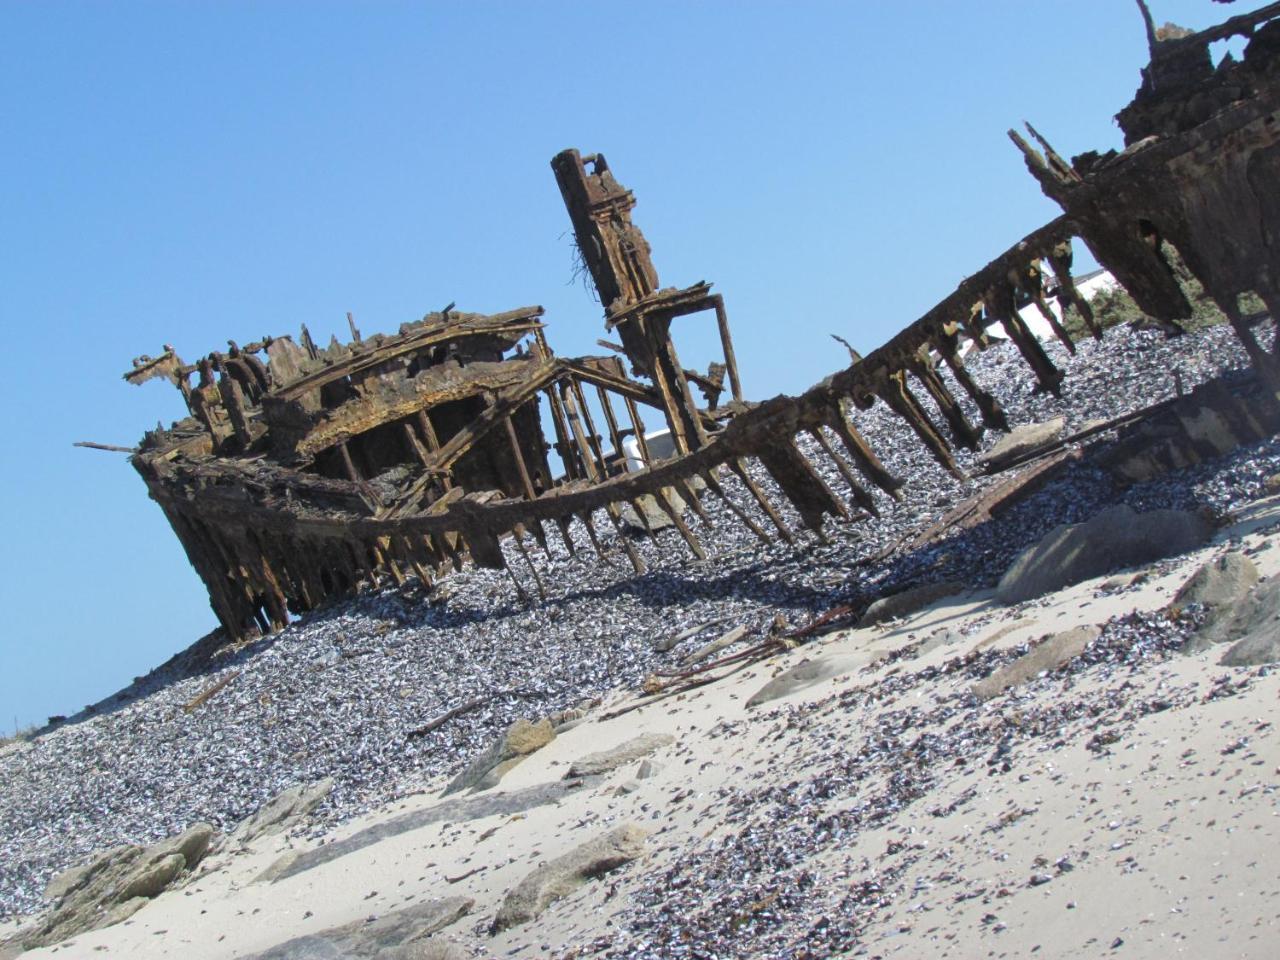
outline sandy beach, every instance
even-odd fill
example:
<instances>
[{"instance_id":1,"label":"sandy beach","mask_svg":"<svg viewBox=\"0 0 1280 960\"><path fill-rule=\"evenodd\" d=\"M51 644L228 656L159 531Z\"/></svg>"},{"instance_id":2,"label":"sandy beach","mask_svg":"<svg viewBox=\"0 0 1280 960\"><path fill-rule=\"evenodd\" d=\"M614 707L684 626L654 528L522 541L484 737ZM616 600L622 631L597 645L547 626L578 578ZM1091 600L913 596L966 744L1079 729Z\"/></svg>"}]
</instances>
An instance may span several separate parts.
<instances>
[{"instance_id":1,"label":"sandy beach","mask_svg":"<svg viewBox=\"0 0 1280 960\"><path fill-rule=\"evenodd\" d=\"M1280 921L1277 700L1280 676L1268 667L1223 668L1220 646L1192 656L1175 650L1183 636L1161 612L1196 567L1231 548L1253 558L1264 578L1280 571L1280 553L1273 549L1280 499L1256 501L1204 549L1136 571L1093 579L1026 604L1003 607L986 591L957 594L890 624L836 632L725 674L713 683L666 699L619 689L484 792L441 799L442 781L421 783L421 791L312 840L276 836L239 849L229 842L214 850L190 878L125 921L25 955L183 957L192 960L256 956L291 940L447 897L473 900L465 915L438 933L476 956L921 956L1158 956L1271 957ZM489 935L503 899L532 869L625 822L647 830L643 856L552 903L536 920ZM1047 635L1097 625L1102 633L1060 669L1040 673L986 700L971 695L976 682ZM651 776L637 780L638 760L599 776L564 780L574 762L651 733L673 738L650 753ZM768 681L806 661L836 663L835 675L773 701L746 706ZM557 799L517 810L525 793L568 783ZM305 867L272 883L260 876L285 856Z\"/></svg>"}]
</instances>

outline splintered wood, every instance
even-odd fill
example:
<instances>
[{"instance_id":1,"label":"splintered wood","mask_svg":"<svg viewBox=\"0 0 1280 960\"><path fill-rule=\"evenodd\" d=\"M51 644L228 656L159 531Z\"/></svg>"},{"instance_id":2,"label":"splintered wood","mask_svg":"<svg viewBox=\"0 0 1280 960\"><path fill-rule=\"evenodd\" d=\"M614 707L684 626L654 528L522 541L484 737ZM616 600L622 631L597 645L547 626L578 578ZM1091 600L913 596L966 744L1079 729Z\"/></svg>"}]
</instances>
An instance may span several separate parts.
<instances>
[{"instance_id":1,"label":"splintered wood","mask_svg":"<svg viewBox=\"0 0 1280 960\"><path fill-rule=\"evenodd\" d=\"M954 447L977 448L986 429L1008 430L1006 412L967 373L962 353L969 340L982 349L992 326L1001 326L1045 390L1058 394L1063 376L1019 314L1029 305L1047 319L1055 335L1074 350L1060 312L1075 311L1093 336L1102 332L1071 278L1073 238L1081 238L1145 310L1174 334L1192 310L1171 269L1175 254L1229 317L1273 400L1280 385L1280 357L1260 344L1238 309L1239 295L1254 291L1273 312L1280 307L1280 70L1280 7L1273 5L1198 34L1152 40L1152 60L1134 102L1119 115L1128 149L1064 160L1034 128L1012 137L1044 190L1065 213L1018 241L880 347L805 392L756 404L744 399L724 299L707 284L662 288L644 236L631 219L636 196L618 183L603 155L564 150L551 164L573 228L579 255L604 307L608 356L561 359L549 347L538 305L486 316L444 308L389 335L360 336L349 314L352 341L318 346L304 325L298 337L267 337L186 363L167 345L159 357L138 357L125 380L167 379L182 392L190 417L147 433L131 458L207 587L213 609L229 634L239 640L284 627L291 617L369 585L431 579L466 562L504 568L503 538L528 533L546 547L545 521L573 551L577 534L601 550L595 522L672 526L695 557L708 552L685 518L688 509L709 525L698 496L716 496L760 539L799 537L756 479L767 473L808 530L822 539L826 522L877 513L872 487L901 499L902 487L857 429L852 412L881 402L909 423L924 450L958 476ZM672 330L678 317L711 312L723 355L703 373L682 365ZM851 491L850 503L828 485L798 444L801 437L835 465ZM1243 59L1214 68L1208 44L1235 34L1249 38ZM740 480L770 526L757 523L720 483L728 470ZM637 573L645 567L627 536L615 540ZM521 543L516 551L541 592L537 569ZM984 501L951 522L966 523L993 505ZM972 423L953 388L967 395L980 418ZM663 430L648 434L642 414Z\"/></svg>"}]
</instances>

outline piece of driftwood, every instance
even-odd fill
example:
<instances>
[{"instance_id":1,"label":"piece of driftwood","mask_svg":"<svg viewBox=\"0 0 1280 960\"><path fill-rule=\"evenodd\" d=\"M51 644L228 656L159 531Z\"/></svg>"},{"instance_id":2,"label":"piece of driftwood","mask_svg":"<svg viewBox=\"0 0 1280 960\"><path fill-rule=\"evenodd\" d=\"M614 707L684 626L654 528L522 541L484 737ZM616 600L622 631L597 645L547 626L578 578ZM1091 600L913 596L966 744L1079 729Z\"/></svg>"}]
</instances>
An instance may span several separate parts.
<instances>
[{"instance_id":1,"label":"piece of driftwood","mask_svg":"<svg viewBox=\"0 0 1280 960\"><path fill-rule=\"evenodd\" d=\"M408 739L414 739L422 737L443 726L450 721L474 710L509 692L505 691L500 693L481 695L464 702L448 710L422 726L409 731L406 735Z\"/></svg>"},{"instance_id":2,"label":"piece of driftwood","mask_svg":"<svg viewBox=\"0 0 1280 960\"><path fill-rule=\"evenodd\" d=\"M226 687L240 675L240 671L236 670L229 673L203 690L182 706L185 713L190 713L197 709Z\"/></svg>"},{"instance_id":3,"label":"piece of driftwood","mask_svg":"<svg viewBox=\"0 0 1280 960\"><path fill-rule=\"evenodd\" d=\"M88 441L81 441L73 444L73 446L90 449L94 449L109 452L116 452L133 454L138 452L136 447L128 447L117 445L106 444Z\"/></svg>"}]
</instances>

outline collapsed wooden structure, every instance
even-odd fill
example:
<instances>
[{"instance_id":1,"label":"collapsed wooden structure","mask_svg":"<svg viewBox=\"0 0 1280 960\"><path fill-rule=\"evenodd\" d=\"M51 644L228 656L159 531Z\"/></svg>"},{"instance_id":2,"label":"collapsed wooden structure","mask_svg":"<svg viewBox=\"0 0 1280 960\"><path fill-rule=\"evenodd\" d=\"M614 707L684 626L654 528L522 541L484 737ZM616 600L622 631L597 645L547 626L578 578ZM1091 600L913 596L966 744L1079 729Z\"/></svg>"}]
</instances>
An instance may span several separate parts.
<instances>
[{"instance_id":1,"label":"collapsed wooden structure","mask_svg":"<svg viewBox=\"0 0 1280 960\"><path fill-rule=\"evenodd\" d=\"M745 402L723 300L707 284L661 289L648 245L630 216L635 196L616 182L603 156L564 151L551 161L582 258L604 305L606 325L622 341L608 357L560 358L547 345L540 306L487 316L443 310L386 335L321 346L308 336L267 338L186 363L171 350L135 361L125 380L168 379L182 391L191 417L146 434L132 460L208 588L213 609L229 634L240 638L283 627L291 616L369 585L416 576L425 583L467 558L485 567L505 567L504 537L522 554L526 533L546 546L544 524L573 551L577 535L603 553L596 522L622 528L623 511L650 497L697 557L706 553L686 518L686 507L708 524L699 494L720 497L731 515L762 539L798 537L754 476L753 461L763 467L807 527L821 538L826 519L878 513L869 486L901 498L903 482L889 472L856 427L850 411L882 402L909 423L922 444L948 471L960 474L952 449L977 446L984 430L1010 427L999 403L967 374L959 347L965 338L984 346L990 326L1002 326L1046 390L1057 393L1063 376L1017 312L1022 303L1034 303L1069 350L1075 345L1047 304L1046 272L1057 276L1056 297L1099 338L1102 332L1072 281L1072 242L1081 238L1145 311L1174 332L1192 310L1170 267L1171 246L1228 316L1274 398L1280 381L1278 354L1261 346L1236 304L1241 293L1256 292L1274 313L1280 301L1280 2L1198 34L1149 28L1152 58L1136 100L1119 115L1127 138L1124 152L1062 159L1035 130L1011 135L1045 192L1061 204L1064 214L1015 243L889 342L798 396ZM705 374L682 367L671 333L673 319L713 311L724 354ZM834 461L852 496L849 504L828 485L797 443L802 435ZM1250 38L1243 61L1212 65L1208 45L1231 35ZM673 455L662 459L647 448L645 415L670 431ZM644 564L627 535L613 540L639 573ZM752 503L738 503L722 481L734 474ZM971 423L953 389L968 394L981 419ZM637 448L642 470L622 454L627 443Z\"/></svg>"}]
</instances>

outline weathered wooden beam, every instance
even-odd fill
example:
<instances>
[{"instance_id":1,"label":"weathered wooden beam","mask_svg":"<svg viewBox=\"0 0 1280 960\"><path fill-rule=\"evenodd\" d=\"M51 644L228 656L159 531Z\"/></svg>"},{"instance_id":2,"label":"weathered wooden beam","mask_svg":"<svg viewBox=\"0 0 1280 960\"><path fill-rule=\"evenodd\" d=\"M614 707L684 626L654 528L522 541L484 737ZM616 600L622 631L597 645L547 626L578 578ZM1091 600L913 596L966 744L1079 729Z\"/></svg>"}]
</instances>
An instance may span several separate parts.
<instances>
[{"instance_id":1,"label":"weathered wooden beam","mask_svg":"<svg viewBox=\"0 0 1280 960\"><path fill-rule=\"evenodd\" d=\"M859 506L872 516L880 517L879 510L872 496L862 487L850 466L840 454L836 451L820 425L808 429L809 433L837 468Z\"/></svg>"},{"instance_id":2,"label":"weathered wooden beam","mask_svg":"<svg viewBox=\"0 0 1280 960\"><path fill-rule=\"evenodd\" d=\"M878 394L892 410L905 420L941 465L959 479L964 478L945 441L907 384L905 370L886 377Z\"/></svg>"},{"instance_id":3,"label":"weathered wooden beam","mask_svg":"<svg viewBox=\"0 0 1280 960\"><path fill-rule=\"evenodd\" d=\"M653 495L658 505L670 519L695 556L700 560L705 560L707 555L705 550L684 519L681 511L672 501L669 495L670 488L662 488Z\"/></svg>"},{"instance_id":4,"label":"weathered wooden beam","mask_svg":"<svg viewBox=\"0 0 1280 960\"><path fill-rule=\"evenodd\" d=\"M526 498L530 500L537 499L537 494L535 490L521 449L519 439L511 418L508 414L503 420L512 456L516 464Z\"/></svg>"},{"instance_id":5,"label":"weathered wooden beam","mask_svg":"<svg viewBox=\"0 0 1280 960\"><path fill-rule=\"evenodd\" d=\"M1096 340L1102 340L1102 328L1097 322L1090 303L1080 293L1075 284L1071 271L1073 260L1073 248L1069 238L1047 250L1046 256L1058 282L1059 300L1064 314L1069 305L1075 308Z\"/></svg>"},{"instance_id":6,"label":"weathered wooden beam","mask_svg":"<svg viewBox=\"0 0 1280 960\"><path fill-rule=\"evenodd\" d=\"M925 388L947 422L953 438L958 445L973 450L977 449L983 431L970 424L961 407L938 373L932 358L926 351L922 351L908 364L908 369Z\"/></svg>"},{"instance_id":7,"label":"weathered wooden beam","mask_svg":"<svg viewBox=\"0 0 1280 960\"><path fill-rule=\"evenodd\" d=\"M88 441L73 442L73 446L83 448L122 453L133 454L138 452L138 448L106 444Z\"/></svg>"},{"instance_id":8,"label":"weathered wooden beam","mask_svg":"<svg viewBox=\"0 0 1280 960\"><path fill-rule=\"evenodd\" d=\"M789 439L757 452L757 457L799 513L806 526L818 533L822 533L823 519L826 514L847 519L849 514L844 504L830 489L792 441Z\"/></svg>"},{"instance_id":9,"label":"weathered wooden beam","mask_svg":"<svg viewBox=\"0 0 1280 960\"><path fill-rule=\"evenodd\" d=\"M959 353L956 335L943 332L939 337L937 343L939 351L956 381L969 395L979 409L984 425L990 428L1007 431L1009 427L1008 419L1002 406L991 393L980 387L970 375Z\"/></svg>"},{"instance_id":10,"label":"weathered wooden beam","mask_svg":"<svg viewBox=\"0 0 1280 960\"><path fill-rule=\"evenodd\" d=\"M519 337L542 326L538 319L544 312L541 306L531 306L489 316L456 314L450 318L430 323L399 336L387 338L376 348L302 377L275 393L277 397L289 399L347 377L364 373L389 361L443 342L469 336L506 336L514 344Z\"/></svg>"},{"instance_id":11,"label":"weathered wooden beam","mask_svg":"<svg viewBox=\"0 0 1280 960\"><path fill-rule=\"evenodd\" d=\"M840 440L861 473L887 494L897 500L902 500L903 481L891 474L879 459L853 423L848 412L848 400L838 396L829 404L825 421Z\"/></svg>"},{"instance_id":12,"label":"weathered wooden beam","mask_svg":"<svg viewBox=\"0 0 1280 960\"><path fill-rule=\"evenodd\" d=\"M752 477L745 463L740 459L733 459L728 465L738 478L748 490L782 537L785 542L793 545L796 541L795 536L785 523L780 515Z\"/></svg>"},{"instance_id":13,"label":"weathered wooden beam","mask_svg":"<svg viewBox=\"0 0 1280 960\"><path fill-rule=\"evenodd\" d=\"M743 402L742 389L737 361L722 295L716 294L711 298L714 306L724 361L730 381L732 398L736 401Z\"/></svg>"},{"instance_id":14,"label":"weathered wooden beam","mask_svg":"<svg viewBox=\"0 0 1280 960\"><path fill-rule=\"evenodd\" d=\"M766 544L772 543L771 539L760 525L727 494L714 472L710 470L704 470L699 475L705 484L735 516L741 522L759 539Z\"/></svg>"}]
</instances>

